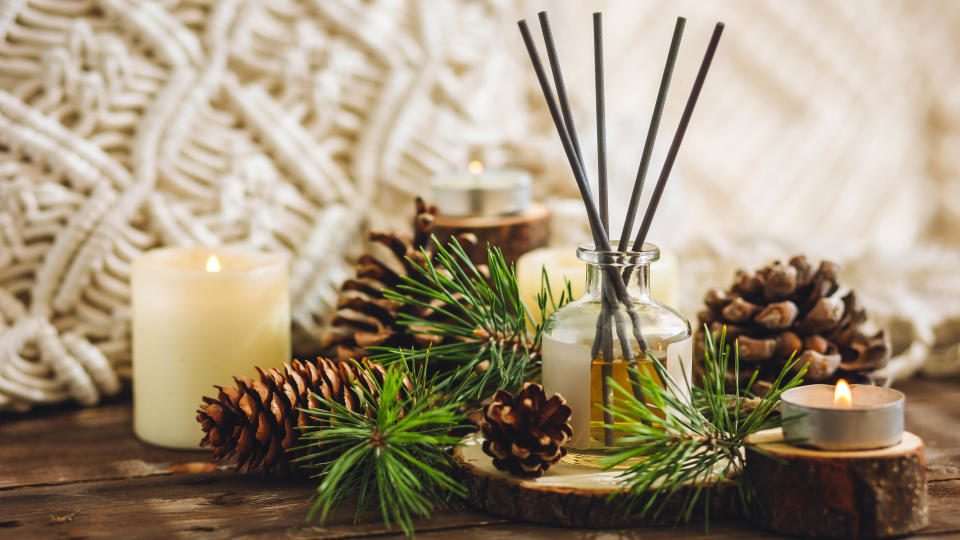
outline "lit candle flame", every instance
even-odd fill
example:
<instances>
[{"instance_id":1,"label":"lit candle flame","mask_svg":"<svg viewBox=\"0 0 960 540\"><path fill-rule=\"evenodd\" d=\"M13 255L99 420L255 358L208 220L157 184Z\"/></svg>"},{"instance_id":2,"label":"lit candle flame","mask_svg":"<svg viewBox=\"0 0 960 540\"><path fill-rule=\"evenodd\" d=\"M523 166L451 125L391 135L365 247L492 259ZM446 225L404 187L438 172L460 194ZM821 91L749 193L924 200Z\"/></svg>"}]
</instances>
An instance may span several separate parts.
<instances>
[{"instance_id":1,"label":"lit candle flame","mask_svg":"<svg viewBox=\"0 0 960 540\"><path fill-rule=\"evenodd\" d=\"M848 384L844 379L840 379L836 385L834 397L834 405L843 408L852 408L852 397L850 388Z\"/></svg>"},{"instance_id":2,"label":"lit candle flame","mask_svg":"<svg viewBox=\"0 0 960 540\"><path fill-rule=\"evenodd\" d=\"M483 163L477 160L469 162L468 169L471 174L478 175L483 172L484 168Z\"/></svg>"},{"instance_id":3,"label":"lit candle flame","mask_svg":"<svg viewBox=\"0 0 960 540\"><path fill-rule=\"evenodd\" d=\"M208 272L219 272L221 269L221 265L219 259L214 255L210 255L206 261L205 270Z\"/></svg>"}]
</instances>

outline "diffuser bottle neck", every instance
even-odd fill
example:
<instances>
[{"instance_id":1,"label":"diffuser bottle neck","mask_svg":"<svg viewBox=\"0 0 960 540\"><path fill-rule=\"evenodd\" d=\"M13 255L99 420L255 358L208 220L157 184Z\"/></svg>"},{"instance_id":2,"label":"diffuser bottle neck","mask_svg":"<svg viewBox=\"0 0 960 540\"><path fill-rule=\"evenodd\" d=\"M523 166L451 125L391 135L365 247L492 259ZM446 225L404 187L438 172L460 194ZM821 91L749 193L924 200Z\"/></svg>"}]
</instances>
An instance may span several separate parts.
<instances>
[{"instance_id":1,"label":"diffuser bottle neck","mask_svg":"<svg viewBox=\"0 0 960 540\"><path fill-rule=\"evenodd\" d=\"M649 277L650 263L625 266L619 266L587 263L585 297L591 297L600 298L604 282L615 278L614 272L619 272L631 298L648 298L650 294Z\"/></svg>"},{"instance_id":2,"label":"diffuser bottle neck","mask_svg":"<svg viewBox=\"0 0 960 540\"><path fill-rule=\"evenodd\" d=\"M650 264L659 259L659 249L653 244L644 244L642 251L617 251L617 244L613 242L612 250L600 250L594 249L593 244L583 244L578 249L577 257L587 263L587 271L585 293L585 298L600 298L604 286L612 285L619 286L614 280L620 279L626 287L629 295L635 298L650 298Z\"/></svg>"}]
</instances>

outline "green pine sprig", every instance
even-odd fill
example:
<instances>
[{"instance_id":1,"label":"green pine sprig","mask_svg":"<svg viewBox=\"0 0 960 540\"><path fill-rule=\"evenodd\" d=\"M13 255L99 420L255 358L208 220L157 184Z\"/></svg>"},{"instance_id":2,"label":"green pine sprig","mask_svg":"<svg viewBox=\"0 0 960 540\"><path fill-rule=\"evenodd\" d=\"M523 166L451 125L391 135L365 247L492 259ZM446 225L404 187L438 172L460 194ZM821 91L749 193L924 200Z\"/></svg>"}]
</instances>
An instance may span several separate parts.
<instances>
[{"instance_id":1,"label":"green pine sprig","mask_svg":"<svg viewBox=\"0 0 960 540\"><path fill-rule=\"evenodd\" d=\"M686 383L678 383L655 357L650 356L660 381L642 371L636 371L646 402L636 398L633 392L608 379L619 399L607 410L613 415L614 424L607 426L623 434L617 441L625 447L602 461L606 468L624 467L621 477L627 510L654 517L658 516L677 493L683 492L678 522L690 521L699 502L703 505L705 524L709 523L709 500L712 492L743 469L748 436L780 424L775 414L783 391L800 384L807 368L791 358L783 368L767 394L753 398L750 411L742 408L744 388L750 388L752 380L743 388L738 383L728 389L725 375L732 362L734 374L739 372L739 356L736 349L726 346L725 328L717 342L707 330L703 382L701 388L692 388ZM744 508L752 493L750 486L741 480L737 485ZM689 401L679 396L684 393L692 397Z\"/></svg>"},{"instance_id":2,"label":"green pine sprig","mask_svg":"<svg viewBox=\"0 0 960 540\"><path fill-rule=\"evenodd\" d=\"M455 238L445 247L434 238L437 252L422 266L417 266L418 277L405 276L396 289L383 291L386 298L411 306L427 307L439 311L443 318L442 322L402 313L398 321L412 332L424 332L442 337L446 343L421 350L379 349L383 352L372 359L388 365L404 354L409 354L414 361L423 361L428 355L440 371L450 378L450 384L459 388L464 399L479 401L501 388L515 393L525 382L539 377L541 341L543 320L528 324L532 318L529 308L522 302L514 269L507 264L498 248L488 246L486 272L476 266ZM542 313L548 304L556 310L571 299L570 284L558 295L554 295L544 271L539 301Z\"/></svg>"},{"instance_id":3,"label":"green pine sprig","mask_svg":"<svg viewBox=\"0 0 960 540\"><path fill-rule=\"evenodd\" d=\"M305 467L315 469L320 483L313 496L313 506L308 515L308 520L318 513L322 522L347 498L357 497L355 518L377 508L386 526L397 523L406 535L413 535L413 518L428 516L435 507L457 502L465 493L465 489L450 476L454 466L450 449L460 438L450 434L453 429L467 423L462 402L436 399L449 391L434 378L427 378L426 362L412 370L402 358L387 368L382 383L373 380L373 391L354 381L362 405L356 412L337 402L315 395L323 407L304 411L315 419L313 426L303 428L301 443L312 451L298 460Z\"/></svg>"}]
</instances>

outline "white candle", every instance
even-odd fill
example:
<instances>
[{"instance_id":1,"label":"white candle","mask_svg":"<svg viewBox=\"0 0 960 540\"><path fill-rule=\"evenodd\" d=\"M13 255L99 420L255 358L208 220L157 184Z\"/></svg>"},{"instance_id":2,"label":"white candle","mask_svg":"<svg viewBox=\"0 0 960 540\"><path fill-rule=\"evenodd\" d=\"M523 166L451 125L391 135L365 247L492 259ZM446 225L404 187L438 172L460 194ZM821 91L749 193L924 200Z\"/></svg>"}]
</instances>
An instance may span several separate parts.
<instances>
[{"instance_id":1,"label":"white candle","mask_svg":"<svg viewBox=\"0 0 960 540\"><path fill-rule=\"evenodd\" d=\"M536 300L541 288L542 269L546 268L551 287L558 301L566 279L570 281L574 299L580 298L584 292L586 277L586 263L576 258L576 246L571 247L553 247L536 249L526 253L519 258L516 265L518 285L521 297L533 314L534 321L540 321L540 311ZM660 259L650 265L650 285L652 297L671 307L676 304L678 294L676 258L670 253L661 250ZM547 317L552 312L548 305Z\"/></svg>"},{"instance_id":2,"label":"white candle","mask_svg":"<svg viewBox=\"0 0 960 540\"><path fill-rule=\"evenodd\" d=\"M145 442L167 447L197 449L203 433L195 418L202 396L216 393L213 385L230 385L234 375L254 376L254 366L275 367L290 358L290 316L287 263L283 256L239 248L164 248L148 252L134 261L132 274L134 431Z\"/></svg>"}]
</instances>

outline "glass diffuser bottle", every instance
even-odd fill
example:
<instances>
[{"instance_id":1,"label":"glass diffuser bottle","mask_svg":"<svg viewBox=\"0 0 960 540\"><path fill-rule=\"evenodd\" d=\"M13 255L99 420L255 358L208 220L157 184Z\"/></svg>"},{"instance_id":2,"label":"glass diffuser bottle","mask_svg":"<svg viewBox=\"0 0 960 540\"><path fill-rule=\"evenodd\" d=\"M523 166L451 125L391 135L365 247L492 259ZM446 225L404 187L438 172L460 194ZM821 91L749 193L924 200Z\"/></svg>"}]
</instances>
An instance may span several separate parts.
<instances>
[{"instance_id":1,"label":"glass diffuser bottle","mask_svg":"<svg viewBox=\"0 0 960 540\"><path fill-rule=\"evenodd\" d=\"M611 376L624 390L633 388L628 367L632 366L659 381L647 352L657 358L681 387L679 391L686 393L691 372L692 334L689 322L675 310L651 297L649 284L650 264L659 259L659 249L653 244L644 244L642 251L619 252L614 242L611 251L596 250L593 243L579 245L577 257L587 263L587 279L584 296L552 314L545 323L543 338L542 380L547 394L560 393L572 409L573 438L568 444L569 460L587 465L596 460L585 459L585 455L602 454L616 444L617 432L603 426L612 423L600 407L605 403L609 407L618 397L604 380ZM617 292L614 282L618 273L624 287ZM638 328L645 348L637 338ZM624 294L630 297L628 303L622 300Z\"/></svg>"}]
</instances>

